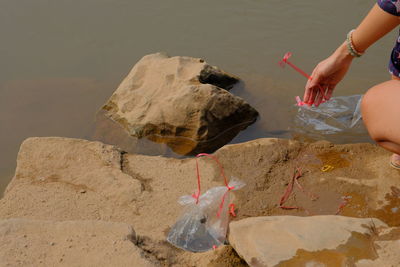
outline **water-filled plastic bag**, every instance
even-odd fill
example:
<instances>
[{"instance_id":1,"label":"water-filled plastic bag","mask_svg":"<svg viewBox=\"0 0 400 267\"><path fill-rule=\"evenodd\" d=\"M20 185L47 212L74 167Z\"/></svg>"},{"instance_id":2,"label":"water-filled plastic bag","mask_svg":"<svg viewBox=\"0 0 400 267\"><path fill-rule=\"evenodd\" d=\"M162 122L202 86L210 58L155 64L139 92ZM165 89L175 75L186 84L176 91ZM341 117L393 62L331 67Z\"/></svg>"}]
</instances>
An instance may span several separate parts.
<instances>
[{"instance_id":1,"label":"water-filled plastic bag","mask_svg":"<svg viewBox=\"0 0 400 267\"><path fill-rule=\"evenodd\" d=\"M204 153L196 155L197 185L198 183L197 193L180 197L178 202L185 207L183 214L172 227L167 237L167 241L179 248L193 252L203 252L217 247L225 242L229 219L229 213L235 216L233 204L230 203L231 191L241 189L245 183L233 177L228 183L222 165L215 156ZM224 186L219 186L211 188L203 194L200 193L201 188L200 183L200 174L198 160L200 156L206 156L214 160L219 166L224 182Z\"/></svg>"},{"instance_id":2,"label":"water-filled plastic bag","mask_svg":"<svg viewBox=\"0 0 400 267\"><path fill-rule=\"evenodd\" d=\"M196 204L196 199L189 195L181 197L178 202L182 205L186 206L183 214L174 225L168 234L167 241L179 248L194 252L204 252L219 246L225 242L229 219L230 190L225 186L219 186L210 189L200 196L198 204ZM238 180L233 179L228 183L229 187L233 187L232 191L242 188L245 184ZM222 202L223 197L224 201Z\"/></svg>"},{"instance_id":3,"label":"water-filled plastic bag","mask_svg":"<svg viewBox=\"0 0 400 267\"><path fill-rule=\"evenodd\" d=\"M362 95L354 95L350 96L343 96L333 97L328 101L322 104L318 107L305 105L296 107L297 108L297 112L294 123L294 131L300 133L304 134L312 138L336 141L333 139L339 139L343 142L349 142L358 140L362 137L366 138L368 135L362 121L361 110L361 103Z\"/></svg>"}]
</instances>

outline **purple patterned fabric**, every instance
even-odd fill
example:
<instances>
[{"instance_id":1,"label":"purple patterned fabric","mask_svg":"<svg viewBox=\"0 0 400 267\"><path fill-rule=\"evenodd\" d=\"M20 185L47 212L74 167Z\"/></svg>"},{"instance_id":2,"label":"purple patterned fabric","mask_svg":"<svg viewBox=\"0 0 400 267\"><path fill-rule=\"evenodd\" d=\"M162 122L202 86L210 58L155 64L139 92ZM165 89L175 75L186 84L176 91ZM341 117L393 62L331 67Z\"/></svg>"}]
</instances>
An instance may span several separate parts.
<instances>
[{"instance_id":1,"label":"purple patterned fabric","mask_svg":"<svg viewBox=\"0 0 400 267\"><path fill-rule=\"evenodd\" d=\"M396 16L400 16L400 1L398 0L378 0L377 2L380 7L385 11L391 14Z\"/></svg>"},{"instance_id":2,"label":"purple patterned fabric","mask_svg":"<svg viewBox=\"0 0 400 267\"><path fill-rule=\"evenodd\" d=\"M389 64L388 68L390 73L395 76L400 77L400 36L399 36L393 49L390 57ZM377 4L385 11L395 16L400 16L400 0L377 0Z\"/></svg>"}]
</instances>

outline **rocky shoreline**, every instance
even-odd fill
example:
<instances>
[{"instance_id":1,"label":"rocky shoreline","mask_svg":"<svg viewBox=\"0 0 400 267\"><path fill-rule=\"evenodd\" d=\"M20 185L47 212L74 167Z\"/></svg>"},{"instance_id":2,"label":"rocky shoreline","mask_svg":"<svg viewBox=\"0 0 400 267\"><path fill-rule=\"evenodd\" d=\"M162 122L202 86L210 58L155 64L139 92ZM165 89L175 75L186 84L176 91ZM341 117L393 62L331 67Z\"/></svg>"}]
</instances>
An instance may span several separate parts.
<instances>
[{"instance_id":1,"label":"rocky shoreline","mask_svg":"<svg viewBox=\"0 0 400 267\"><path fill-rule=\"evenodd\" d=\"M138 62L104 106L93 136L105 142L58 137L30 137L20 145L15 174L0 201L0 266L209 266L400 266L400 258L397 253L400 240L400 172L388 166L389 153L372 144L353 144L337 145L324 141L309 143L292 140L264 138L238 144L225 145L257 119L259 113L244 100L227 91L240 79L207 64L204 60L186 57L171 57L158 53L146 56ZM177 248L168 243L166 237L184 210L178 203L179 197L195 193L197 188L196 157L176 158L138 154L139 138L163 144L182 156L205 152L212 153L224 167L226 176L239 178L246 186L230 193L233 203L226 244L204 253L192 253ZM208 158L199 158L203 190L224 184L218 167ZM205 223L210 218L202 217L197 223Z\"/></svg>"},{"instance_id":2,"label":"rocky shoreline","mask_svg":"<svg viewBox=\"0 0 400 267\"><path fill-rule=\"evenodd\" d=\"M270 264L280 262L281 266L293 266L305 259L327 264L340 261L358 266L396 266L399 262L397 250L400 237L399 216L396 210L399 200L400 174L387 166L387 152L371 144L335 145L325 142L305 144L291 140L269 139L259 139L245 143L225 146L214 153L225 167L227 174L238 177L248 183L246 187L234 193L237 215L231 224L229 240L236 252L228 245L206 253L191 253L178 250L165 241L166 235L182 211L177 201L180 196L192 193L196 189L195 159L177 159L124 153L114 146L84 140L52 137L27 139L22 145L18 156L16 173L0 202L0 258L3 266L34 265L47 265L76 266L82 265L119 266L245 266L245 262L237 256L243 257L250 266L275 266ZM289 202L302 208L295 210L282 210L277 203L290 179L293 167L300 164L305 173L300 182L305 189L320 196L317 200L311 201L300 192L296 192ZM222 184L218 169L206 159L201 158L200 163L202 168L204 188ZM301 233L296 221L303 217L285 216L290 215L306 216L306 211L320 216L305 217L311 230ZM356 219L335 215L342 196L352 197L340 214L353 217L378 219ZM261 227L256 225L264 218L286 222ZM281 253L257 254L260 247L280 249ZM322 172L320 168L327 164L334 166L330 172ZM293 237L282 240L282 234L291 232ZM252 226L262 230L252 234ZM277 217L258 217L259 216L281 215ZM354 242L350 240L354 235L358 238ZM296 243L292 238L297 235ZM247 227L242 226L245 220ZM340 240L334 241L333 236Z\"/></svg>"}]
</instances>

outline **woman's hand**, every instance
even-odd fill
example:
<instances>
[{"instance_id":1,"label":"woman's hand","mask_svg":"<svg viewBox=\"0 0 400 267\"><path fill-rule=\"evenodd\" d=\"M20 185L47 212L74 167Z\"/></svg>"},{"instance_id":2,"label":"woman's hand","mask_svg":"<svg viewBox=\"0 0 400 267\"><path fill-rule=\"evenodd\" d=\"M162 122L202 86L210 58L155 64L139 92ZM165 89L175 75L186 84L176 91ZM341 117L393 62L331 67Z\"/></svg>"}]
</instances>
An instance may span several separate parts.
<instances>
[{"instance_id":1,"label":"woman's hand","mask_svg":"<svg viewBox=\"0 0 400 267\"><path fill-rule=\"evenodd\" d=\"M324 99L329 100L335 87L343 78L347 72L352 62L353 58L349 53L346 46L346 43L343 43L331 56L326 59L322 61L316 66L311 75L312 79L308 80L305 89L304 97L303 101L307 104L311 106L313 104L318 107Z\"/></svg>"}]
</instances>

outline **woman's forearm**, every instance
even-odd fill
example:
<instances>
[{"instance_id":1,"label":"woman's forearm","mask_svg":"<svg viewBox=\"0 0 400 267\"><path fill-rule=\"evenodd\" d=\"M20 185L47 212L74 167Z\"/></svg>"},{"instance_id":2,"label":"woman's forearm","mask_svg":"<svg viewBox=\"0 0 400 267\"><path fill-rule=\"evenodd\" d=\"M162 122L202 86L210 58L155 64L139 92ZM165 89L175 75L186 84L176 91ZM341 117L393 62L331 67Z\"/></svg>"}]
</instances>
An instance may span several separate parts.
<instances>
[{"instance_id":1,"label":"woman's forearm","mask_svg":"<svg viewBox=\"0 0 400 267\"><path fill-rule=\"evenodd\" d=\"M317 106L322 102L323 98L329 100L335 87L343 78L346 74L355 56L359 56L369 47L400 24L399 15L400 17L400 6L394 5L394 2L379 1L372 9L356 29L355 31L349 33L346 40L338 47L332 55L318 64L314 69L312 73L312 79L308 79L305 89L304 98L304 102L310 105L314 104Z\"/></svg>"},{"instance_id":2,"label":"woman's forearm","mask_svg":"<svg viewBox=\"0 0 400 267\"><path fill-rule=\"evenodd\" d=\"M352 39L354 47L358 52L364 52L369 47L382 37L399 25L400 21L399 17L390 14L381 9L376 3L375 5L364 19L352 34Z\"/></svg>"}]
</instances>

